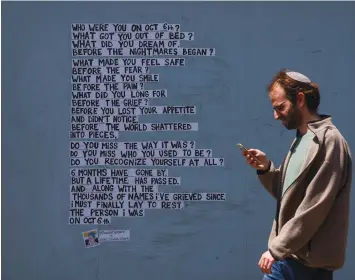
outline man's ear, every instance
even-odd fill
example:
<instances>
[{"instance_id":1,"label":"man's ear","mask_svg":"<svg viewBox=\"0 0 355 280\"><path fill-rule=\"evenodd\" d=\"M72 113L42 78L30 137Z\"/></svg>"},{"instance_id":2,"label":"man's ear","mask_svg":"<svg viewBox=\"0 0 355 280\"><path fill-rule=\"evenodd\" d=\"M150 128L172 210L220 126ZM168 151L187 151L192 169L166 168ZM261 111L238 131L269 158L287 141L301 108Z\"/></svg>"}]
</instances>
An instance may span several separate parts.
<instances>
[{"instance_id":1,"label":"man's ear","mask_svg":"<svg viewBox=\"0 0 355 280\"><path fill-rule=\"evenodd\" d=\"M297 96L297 102L299 106L300 107L302 108L306 106L305 94L302 91L298 93Z\"/></svg>"}]
</instances>

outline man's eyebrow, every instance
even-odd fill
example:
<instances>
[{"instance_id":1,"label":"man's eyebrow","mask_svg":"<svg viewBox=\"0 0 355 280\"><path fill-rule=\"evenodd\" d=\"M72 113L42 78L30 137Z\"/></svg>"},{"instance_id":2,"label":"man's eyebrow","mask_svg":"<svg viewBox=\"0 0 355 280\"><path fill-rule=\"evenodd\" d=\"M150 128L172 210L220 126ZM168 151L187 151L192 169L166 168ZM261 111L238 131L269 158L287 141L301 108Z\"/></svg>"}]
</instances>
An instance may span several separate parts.
<instances>
[{"instance_id":1,"label":"man's eyebrow","mask_svg":"<svg viewBox=\"0 0 355 280\"><path fill-rule=\"evenodd\" d=\"M283 105L286 101L285 101L277 105L274 105L273 107L274 109L279 107Z\"/></svg>"}]
</instances>

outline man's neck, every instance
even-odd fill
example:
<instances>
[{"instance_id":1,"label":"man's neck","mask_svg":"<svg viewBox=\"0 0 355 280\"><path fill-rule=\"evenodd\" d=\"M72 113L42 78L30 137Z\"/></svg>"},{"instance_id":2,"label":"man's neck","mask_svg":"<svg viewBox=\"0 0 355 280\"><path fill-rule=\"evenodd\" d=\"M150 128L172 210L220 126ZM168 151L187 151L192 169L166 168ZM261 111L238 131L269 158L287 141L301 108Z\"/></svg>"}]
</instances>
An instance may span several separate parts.
<instances>
[{"instance_id":1,"label":"man's neck","mask_svg":"<svg viewBox=\"0 0 355 280\"><path fill-rule=\"evenodd\" d=\"M308 128L307 124L312 121L320 120L321 119L319 115L316 113L314 114L305 114L303 120L302 124L298 129L299 133L302 135L306 134L308 130Z\"/></svg>"}]
</instances>

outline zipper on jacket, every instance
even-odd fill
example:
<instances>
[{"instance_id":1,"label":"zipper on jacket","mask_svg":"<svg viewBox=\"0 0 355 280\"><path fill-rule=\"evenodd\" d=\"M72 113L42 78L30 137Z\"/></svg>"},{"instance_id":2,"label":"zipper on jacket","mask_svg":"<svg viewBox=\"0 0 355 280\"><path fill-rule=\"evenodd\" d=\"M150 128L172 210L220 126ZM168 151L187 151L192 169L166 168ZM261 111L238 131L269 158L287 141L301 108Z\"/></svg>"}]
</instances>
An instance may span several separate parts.
<instances>
[{"instance_id":1,"label":"zipper on jacket","mask_svg":"<svg viewBox=\"0 0 355 280\"><path fill-rule=\"evenodd\" d=\"M276 211L275 218L276 222L276 226L275 230L276 232L276 236L278 235L279 225L279 214L281 205L282 191L282 185L283 179L282 181L284 166L286 160L285 158L281 166L279 178L278 185L279 183L278 190L278 195Z\"/></svg>"},{"instance_id":2,"label":"zipper on jacket","mask_svg":"<svg viewBox=\"0 0 355 280\"><path fill-rule=\"evenodd\" d=\"M312 247L312 243L311 245L312 241L311 239L308 243L308 247L306 255L307 259L309 257Z\"/></svg>"}]
</instances>

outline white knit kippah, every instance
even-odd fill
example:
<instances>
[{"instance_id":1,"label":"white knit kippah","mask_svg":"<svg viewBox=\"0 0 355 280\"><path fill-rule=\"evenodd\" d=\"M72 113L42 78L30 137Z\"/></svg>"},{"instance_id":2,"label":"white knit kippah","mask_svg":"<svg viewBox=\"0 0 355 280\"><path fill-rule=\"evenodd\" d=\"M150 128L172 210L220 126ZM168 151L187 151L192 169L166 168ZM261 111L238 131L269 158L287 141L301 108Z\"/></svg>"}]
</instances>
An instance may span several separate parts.
<instances>
[{"instance_id":1,"label":"white knit kippah","mask_svg":"<svg viewBox=\"0 0 355 280\"><path fill-rule=\"evenodd\" d=\"M311 80L309 78L302 74L298 72L291 71L287 71L286 74L293 79L300 82L307 83L311 83Z\"/></svg>"}]
</instances>

